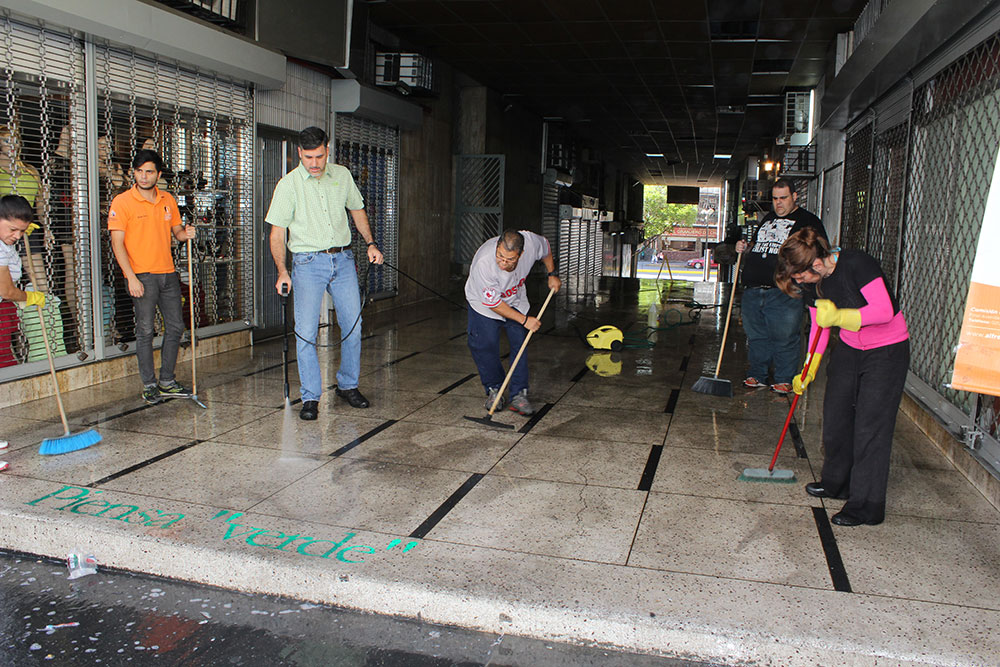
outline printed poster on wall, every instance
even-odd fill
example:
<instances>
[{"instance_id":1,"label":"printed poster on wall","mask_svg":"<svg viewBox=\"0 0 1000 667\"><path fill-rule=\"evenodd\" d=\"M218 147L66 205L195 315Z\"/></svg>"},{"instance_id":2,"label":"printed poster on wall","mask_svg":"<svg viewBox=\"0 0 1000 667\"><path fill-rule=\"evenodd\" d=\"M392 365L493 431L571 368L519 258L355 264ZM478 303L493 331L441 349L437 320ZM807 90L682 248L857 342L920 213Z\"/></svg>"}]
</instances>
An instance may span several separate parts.
<instances>
[{"instance_id":1,"label":"printed poster on wall","mask_svg":"<svg viewBox=\"0 0 1000 667\"><path fill-rule=\"evenodd\" d=\"M998 155L985 211L972 273L951 385L955 389L1000 396L1000 262L996 262L996 249L1000 247L1000 155Z\"/></svg>"}]
</instances>

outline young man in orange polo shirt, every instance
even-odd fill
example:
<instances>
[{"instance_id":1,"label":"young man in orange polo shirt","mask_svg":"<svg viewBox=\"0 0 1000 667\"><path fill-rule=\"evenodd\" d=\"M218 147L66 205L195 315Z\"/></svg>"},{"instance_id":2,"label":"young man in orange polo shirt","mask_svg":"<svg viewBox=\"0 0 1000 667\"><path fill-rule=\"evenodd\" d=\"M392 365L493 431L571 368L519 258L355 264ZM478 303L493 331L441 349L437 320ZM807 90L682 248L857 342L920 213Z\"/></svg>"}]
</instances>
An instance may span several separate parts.
<instances>
[{"instance_id":1,"label":"young man in orange polo shirt","mask_svg":"<svg viewBox=\"0 0 1000 667\"><path fill-rule=\"evenodd\" d=\"M155 151L144 149L137 151L132 163L135 181L134 187L116 196L111 204L108 223L114 255L126 279L135 307L137 356L140 376L144 386L142 397L149 404L159 403L166 397L186 396L189 392L175 381L174 372L180 341L184 328L179 277L175 269L171 249L171 236L182 242L196 237L193 225L183 226L176 202L170 194L157 188L156 184L163 170L163 162ZM159 382L155 373L152 346L155 312L158 305L164 321L165 329L161 352L161 362Z\"/></svg>"}]
</instances>

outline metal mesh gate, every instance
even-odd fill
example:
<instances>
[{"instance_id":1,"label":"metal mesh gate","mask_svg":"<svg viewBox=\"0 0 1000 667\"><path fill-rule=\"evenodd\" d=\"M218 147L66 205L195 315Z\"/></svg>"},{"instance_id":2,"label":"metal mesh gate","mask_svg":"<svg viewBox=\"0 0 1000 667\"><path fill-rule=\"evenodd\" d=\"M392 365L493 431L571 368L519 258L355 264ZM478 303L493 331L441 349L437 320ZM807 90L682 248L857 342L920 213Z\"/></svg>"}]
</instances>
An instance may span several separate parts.
<instances>
[{"instance_id":1,"label":"metal mesh gate","mask_svg":"<svg viewBox=\"0 0 1000 667\"><path fill-rule=\"evenodd\" d=\"M277 281L277 269L271 256L270 245L270 226L263 221L264 212L269 209L274 190L279 180L298 165L296 138L293 134L262 130L258 132L257 144L258 148L257 196L259 205L261 230L258 252L262 260L257 282L258 316L254 333L255 339L263 339L281 333L282 319L282 300L274 288Z\"/></svg>"},{"instance_id":2,"label":"metal mesh gate","mask_svg":"<svg viewBox=\"0 0 1000 667\"><path fill-rule=\"evenodd\" d=\"M541 232L549 241L553 248L559 248L559 194L560 186L554 183L545 182L542 187L542 219ZM562 265L559 257L554 257L558 268Z\"/></svg>"},{"instance_id":3,"label":"metal mesh gate","mask_svg":"<svg viewBox=\"0 0 1000 667\"><path fill-rule=\"evenodd\" d=\"M600 276L603 268L603 247L604 239L599 221L572 219L560 221L560 226L558 246L558 264L561 272L568 276Z\"/></svg>"},{"instance_id":4,"label":"metal mesh gate","mask_svg":"<svg viewBox=\"0 0 1000 667\"><path fill-rule=\"evenodd\" d=\"M373 236L387 261L394 266L398 266L398 206L399 134L398 129L354 116L337 115L335 134L335 161L350 170L363 197ZM368 295L376 298L396 295L398 284L397 272L382 266L370 265L368 269ZM355 236L355 257L364 262L366 247L361 237Z\"/></svg>"},{"instance_id":5,"label":"metal mesh gate","mask_svg":"<svg viewBox=\"0 0 1000 667\"><path fill-rule=\"evenodd\" d=\"M478 248L488 239L498 235L503 231L503 211L505 155L461 155L457 157L456 174L456 215L454 253L454 262L469 265Z\"/></svg>"},{"instance_id":6,"label":"metal mesh gate","mask_svg":"<svg viewBox=\"0 0 1000 667\"><path fill-rule=\"evenodd\" d=\"M950 390L944 386L950 379L978 237L1000 136L1000 39L994 37L914 91L913 127L900 290L914 338L911 371L968 414L976 408L976 395ZM996 435L996 422L988 428Z\"/></svg>"},{"instance_id":7,"label":"metal mesh gate","mask_svg":"<svg viewBox=\"0 0 1000 667\"><path fill-rule=\"evenodd\" d=\"M891 289L896 291L901 233L903 196L906 171L908 123L904 123L878 135L876 139L875 156L872 174L872 206L865 250L879 261Z\"/></svg>"},{"instance_id":8,"label":"metal mesh gate","mask_svg":"<svg viewBox=\"0 0 1000 667\"><path fill-rule=\"evenodd\" d=\"M56 297L46 301L45 320L58 367L126 352L134 339L132 303L111 249L105 222L111 198L131 185L131 159L141 147L158 150L168 165L158 186L174 193L184 218L199 228L195 246L196 276L187 276L183 245L175 246L175 262L185 286L193 277L196 287L196 324L204 335L245 327L252 314L252 91L239 84L139 56L135 52L98 44L16 19L0 15L0 87L0 194L18 193L32 202L42 229L27 241L37 273L34 286ZM19 311L9 300L0 302L0 381L43 371L45 355L38 316L33 309Z\"/></svg>"},{"instance_id":9,"label":"metal mesh gate","mask_svg":"<svg viewBox=\"0 0 1000 667\"><path fill-rule=\"evenodd\" d=\"M873 126L870 122L863 127L852 133L848 138L845 150L844 192L841 223L840 246L847 248L865 248L869 203L869 192L871 177L871 165Z\"/></svg>"},{"instance_id":10,"label":"metal mesh gate","mask_svg":"<svg viewBox=\"0 0 1000 667\"><path fill-rule=\"evenodd\" d=\"M95 65L98 95L98 188L102 236L101 253L104 343L124 350L134 338L134 315L127 287L112 252L105 222L112 197L131 187L130 164L137 150L150 147L160 153L167 167L158 186L174 194L184 223L196 225L198 236L192 245L195 276L187 276L186 246L174 245L175 263L180 273L185 312L189 280L195 281L195 326L200 328L252 320L253 311L252 134L252 102L247 88L168 63L146 59L130 51L104 47L95 49Z\"/></svg>"},{"instance_id":11,"label":"metal mesh gate","mask_svg":"<svg viewBox=\"0 0 1000 667\"><path fill-rule=\"evenodd\" d=\"M1000 468L1000 398L958 391L949 388L975 253L1000 139L1000 35L993 36L947 67L933 75L909 94L884 104L884 113L865 119L863 126L850 134L846 145L841 246L862 248L880 260L888 281L895 287L910 328L912 355L908 388L955 430L974 420L985 436L978 456L995 468Z\"/></svg>"},{"instance_id":12,"label":"metal mesh gate","mask_svg":"<svg viewBox=\"0 0 1000 667\"><path fill-rule=\"evenodd\" d=\"M21 288L30 286L49 295L43 312L52 351L57 356L77 353L86 358L92 327L90 313L90 259L88 251L91 233L86 182L79 177L86 164L83 133L78 131L84 121L83 66L83 44L69 36L20 23L2 16L0 56L4 66L0 107L0 195L17 194L28 200L42 229L17 246L24 270ZM13 367L46 359L39 316L34 308L21 310L12 301L0 301L0 367ZM29 276L25 247L29 246L35 271L33 284ZM0 372L0 378L19 370Z\"/></svg>"}]
</instances>

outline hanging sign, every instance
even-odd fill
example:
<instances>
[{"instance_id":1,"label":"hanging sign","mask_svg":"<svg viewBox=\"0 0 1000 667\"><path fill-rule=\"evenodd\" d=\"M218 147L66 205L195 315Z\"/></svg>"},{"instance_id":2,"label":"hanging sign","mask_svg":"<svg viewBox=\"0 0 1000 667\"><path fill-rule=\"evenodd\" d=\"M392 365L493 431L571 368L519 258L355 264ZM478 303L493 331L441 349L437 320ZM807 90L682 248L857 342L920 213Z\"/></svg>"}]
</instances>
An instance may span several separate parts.
<instances>
[{"instance_id":1,"label":"hanging sign","mask_svg":"<svg viewBox=\"0 0 1000 667\"><path fill-rule=\"evenodd\" d=\"M1000 246L1000 156L998 156L989 192L975 258L951 384L952 388L991 395L1000 396L1000 263L995 260L996 249Z\"/></svg>"}]
</instances>

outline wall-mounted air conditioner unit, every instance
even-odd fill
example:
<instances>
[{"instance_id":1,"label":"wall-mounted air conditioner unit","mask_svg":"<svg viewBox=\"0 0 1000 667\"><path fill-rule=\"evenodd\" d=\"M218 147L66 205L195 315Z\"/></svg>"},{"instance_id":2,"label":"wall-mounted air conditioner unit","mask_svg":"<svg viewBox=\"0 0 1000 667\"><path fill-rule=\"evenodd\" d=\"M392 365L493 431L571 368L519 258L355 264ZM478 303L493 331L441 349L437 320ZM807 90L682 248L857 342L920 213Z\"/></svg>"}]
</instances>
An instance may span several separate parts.
<instances>
[{"instance_id":1,"label":"wall-mounted air conditioner unit","mask_svg":"<svg viewBox=\"0 0 1000 667\"><path fill-rule=\"evenodd\" d=\"M811 91L785 92L785 119L783 135L786 141L778 143L786 143L791 146L802 146L810 144L812 128L812 106L813 95Z\"/></svg>"},{"instance_id":2,"label":"wall-mounted air conditioner unit","mask_svg":"<svg viewBox=\"0 0 1000 667\"><path fill-rule=\"evenodd\" d=\"M376 54L375 79L376 86L394 87L404 95L414 91L429 92L433 90L433 71L431 61L423 55L412 53L400 53L380 52Z\"/></svg>"}]
</instances>

